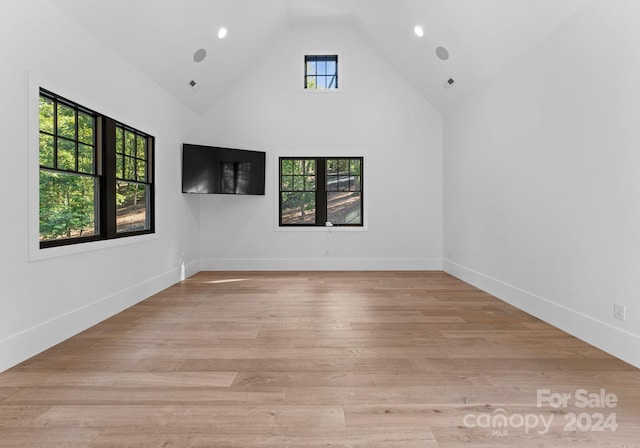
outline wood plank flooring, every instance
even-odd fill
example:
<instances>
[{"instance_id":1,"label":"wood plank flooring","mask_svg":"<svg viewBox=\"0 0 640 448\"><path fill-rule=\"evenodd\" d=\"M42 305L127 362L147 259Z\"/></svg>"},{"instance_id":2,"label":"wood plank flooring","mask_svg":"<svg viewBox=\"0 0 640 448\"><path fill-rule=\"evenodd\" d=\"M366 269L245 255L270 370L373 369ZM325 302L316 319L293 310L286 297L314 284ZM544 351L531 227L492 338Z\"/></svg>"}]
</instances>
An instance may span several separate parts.
<instances>
[{"instance_id":1,"label":"wood plank flooring","mask_svg":"<svg viewBox=\"0 0 640 448\"><path fill-rule=\"evenodd\" d=\"M202 272L0 375L0 447L139 448L173 447L250 448L338 448L569 447L603 447L640 448L640 371L442 272L314 272L224 273ZM569 394L566 406L553 407L550 402L538 403L538 393ZM616 394L615 408L592 400L601 394ZM590 407L580 407L583 395L590 398Z\"/></svg>"}]
</instances>

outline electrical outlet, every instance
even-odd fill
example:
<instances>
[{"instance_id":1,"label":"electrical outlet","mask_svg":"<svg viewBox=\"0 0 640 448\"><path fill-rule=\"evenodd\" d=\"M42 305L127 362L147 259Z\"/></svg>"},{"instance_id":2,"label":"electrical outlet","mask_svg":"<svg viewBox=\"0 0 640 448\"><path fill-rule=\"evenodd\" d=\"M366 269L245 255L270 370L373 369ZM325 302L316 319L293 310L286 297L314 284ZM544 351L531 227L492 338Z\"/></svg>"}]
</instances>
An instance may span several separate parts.
<instances>
[{"instance_id":1,"label":"electrical outlet","mask_svg":"<svg viewBox=\"0 0 640 448\"><path fill-rule=\"evenodd\" d=\"M325 249L324 254L325 256L329 256L330 255L330 251L327 249Z\"/></svg>"},{"instance_id":2,"label":"electrical outlet","mask_svg":"<svg viewBox=\"0 0 640 448\"><path fill-rule=\"evenodd\" d=\"M616 303L614 303L614 317L619 320L624 321L626 320L626 307L623 305Z\"/></svg>"}]
</instances>

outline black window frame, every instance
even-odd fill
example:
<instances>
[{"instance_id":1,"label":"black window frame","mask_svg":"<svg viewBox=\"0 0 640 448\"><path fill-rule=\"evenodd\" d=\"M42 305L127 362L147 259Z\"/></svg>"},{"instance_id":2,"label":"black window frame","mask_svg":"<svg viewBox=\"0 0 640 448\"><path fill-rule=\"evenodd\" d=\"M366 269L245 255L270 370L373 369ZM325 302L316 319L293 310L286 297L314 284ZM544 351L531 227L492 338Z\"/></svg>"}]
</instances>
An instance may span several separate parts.
<instances>
[{"instance_id":1,"label":"black window frame","mask_svg":"<svg viewBox=\"0 0 640 448\"><path fill-rule=\"evenodd\" d=\"M339 75L338 54L323 54L321 55L304 55L304 70L303 89L310 91L332 91L339 90ZM331 62L335 63L335 73L331 74L317 74L317 70L313 73L309 73L309 64L312 63L317 65L318 62L325 62L323 63ZM326 81L332 79L329 84L331 86L335 81L335 86L330 87L318 88L318 78L324 78L325 81L325 85L327 85ZM309 82L310 78L314 78L315 82L315 87L309 87Z\"/></svg>"},{"instance_id":2,"label":"black window frame","mask_svg":"<svg viewBox=\"0 0 640 448\"><path fill-rule=\"evenodd\" d=\"M278 163L278 180L279 184L278 189L279 203L278 217L279 227L326 227L328 213L329 193L334 193L342 191L354 191L360 194L360 223L331 223L331 227L347 227L360 228L364 227L365 218L364 213L364 157L360 156L330 156L326 157L294 156L284 156L279 158ZM301 223L283 223L283 193L296 192L311 192L315 193L315 200L316 210L315 222ZM327 161L331 160L346 160L351 161L355 160L359 161L360 170L359 175L359 189L355 190L331 190L327 189L328 174L327 173ZM315 189L293 190L295 189L283 189L283 177L282 162L285 160L302 160L306 161L311 160L315 161ZM304 174L291 176L306 176Z\"/></svg>"},{"instance_id":3,"label":"black window frame","mask_svg":"<svg viewBox=\"0 0 640 448\"><path fill-rule=\"evenodd\" d=\"M54 110L57 110L56 104L63 104L77 111L91 115L95 119L94 142L94 176L97 180L97 193L94 202L96 222L98 230L96 235L46 240L41 240L38 236L40 249L73 245L91 242L116 239L155 233L155 137L145 132L136 129L86 107L44 88L39 87L39 101L43 97L54 101ZM117 232L117 219L116 190L117 175L116 170L116 126L123 126L146 139L146 176L145 183L148 187L148 197L145 203L147 208L145 229L122 232ZM39 171L45 170L55 172L89 175L75 170L62 170L44 166L39 161ZM56 118L54 118L54 141L56 132ZM78 135L77 128L78 124L76 119L76 138ZM39 215L43 212L38 204ZM39 124L39 134L43 133ZM76 169L78 164L76 156Z\"/></svg>"},{"instance_id":4,"label":"black window frame","mask_svg":"<svg viewBox=\"0 0 640 448\"><path fill-rule=\"evenodd\" d=\"M114 185L114 189L109 188L109 191L113 192L115 201L115 185L119 182L129 183L148 188L148 195L145 202L147 211L145 222L147 229L128 231L119 231L117 224L117 208L116 206L115 237L119 237L153 233L148 230L153 229L155 221L153 210L154 196L154 181L153 156L154 138L148 134L138 130L121 122L115 122L116 138L118 137L117 129L122 129L123 149L122 154L118 150L117 140L114 148L116 159L116 163L113 168L115 180ZM127 133L133 134L134 138L134 148L135 156L127 155L124 147ZM117 165L117 161L119 155L133 163L133 175L127 175L126 170L126 163L123 163L121 172ZM144 154L139 154L138 141L144 141ZM144 167L144 176L140 176L139 165L142 163ZM113 235L113 230L109 228L110 235Z\"/></svg>"}]
</instances>

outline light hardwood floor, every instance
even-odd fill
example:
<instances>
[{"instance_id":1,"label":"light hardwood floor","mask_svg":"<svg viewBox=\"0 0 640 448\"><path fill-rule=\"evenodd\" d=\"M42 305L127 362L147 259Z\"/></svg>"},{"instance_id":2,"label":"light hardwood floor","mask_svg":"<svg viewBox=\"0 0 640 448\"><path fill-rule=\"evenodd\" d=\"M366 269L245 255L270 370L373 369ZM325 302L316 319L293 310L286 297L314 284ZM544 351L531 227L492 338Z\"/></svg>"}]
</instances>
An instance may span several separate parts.
<instances>
[{"instance_id":1,"label":"light hardwood floor","mask_svg":"<svg viewBox=\"0 0 640 448\"><path fill-rule=\"evenodd\" d=\"M545 447L640 447L640 371L442 272L370 272L220 273L202 272L0 375L0 447L84 447L97 448L118 447L349 448ZM538 406L537 397L541 390L570 395L566 407ZM592 407L580 408L580 395L602 393L617 396L616 408L592 401ZM575 428L567 427L575 413Z\"/></svg>"}]
</instances>

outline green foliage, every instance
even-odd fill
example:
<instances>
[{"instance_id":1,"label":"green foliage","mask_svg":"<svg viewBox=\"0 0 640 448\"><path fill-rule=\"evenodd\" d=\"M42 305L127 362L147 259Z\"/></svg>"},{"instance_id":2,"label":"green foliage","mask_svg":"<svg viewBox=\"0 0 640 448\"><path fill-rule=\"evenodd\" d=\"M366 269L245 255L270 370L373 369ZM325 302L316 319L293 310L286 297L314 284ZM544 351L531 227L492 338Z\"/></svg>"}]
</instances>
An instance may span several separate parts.
<instances>
[{"instance_id":1,"label":"green foliage","mask_svg":"<svg viewBox=\"0 0 640 448\"><path fill-rule=\"evenodd\" d=\"M94 145L94 137L95 121L94 117L84 113L80 112L78 114L78 141L90 145Z\"/></svg>"},{"instance_id":2,"label":"green foliage","mask_svg":"<svg viewBox=\"0 0 640 448\"><path fill-rule=\"evenodd\" d=\"M75 111L73 108L66 106L62 104L58 104L57 111L57 135L73 140L77 139L76 138L75 127Z\"/></svg>"},{"instance_id":3,"label":"green foliage","mask_svg":"<svg viewBox=\"0 0 640 448\"><path fill-rule=\"evenodd\" d=\"M305 174L310 175L315 175L316 173L316 161L311 159L308 159L304 161L305 165Z\"/></svg>"},{"instance_id":4,"label":"green foliage","mask_svg":"<svg viewBox=\"0 0 640 448\"><path fill-rule=\"evenodd\" d=\"M315 61L307 61L306 64L306 75L305 80L307 89L316 89L317 87L316 69L316 65Z\"/></svg>"},{"instance_id":5,"label":"green foliage","mask_svg":"<svg viewBox=\"0 0 640 448\"><path fill-rule=\"evenodd\" d=\"M136 157L139 159L146 159L146 140L143 138L138 137L136 140L136 152L137 150Z\"/></svg>"},{"instance_id":6,"label":"green foliage","mask_svg":"<svg viewBox=\"0 0 640 448\"><path fill-rule=\"evenodd\" d=\"M58 103L47 97L40 95L39 108L39 125L40 133L39 144L40 164L44 169L40 170L39 190L40 198L40 240L47 240L85 236L95 233L96 219L95 214L96 192L96 181L93 176L82 175L95 173L94 153L95 137L95 118L64 104ZM65 170L69 173L51 170Z\"/></svg>"},{"instance_id":7,"label":"green foliage","mask_svg":"<svg viewBox=\"0 0 640 448\"><path fill-rule=\"evenodd\" d=\"M94 211L95 191L95 181L93 177L73 174L51 172L40 170L40 240L49 240L84 236L94 233L95 221Z\"/></svg>"},{"instance_id":8,"label":"green foliage","mask_svg":"<svg viewBox=\"0 0 640 448\"><path fill-rule=\"evenodd\" d=\"M306 88L309 89L316 89L317 87L316 77L314 76L307 76L306 79Z\"/></svg>"},{"instance_id":9,"label":"green foliage","mask_svg":"<svg viewBox=\"0 0 640 448\"><path fill-rule=\"evenodd\" d=\"M125 154L128 156L135 156L136 147L135 146L135 134L129 131L125 131Z\"/></svg>"},{"instance_id":10,"label":"green foliage","mask_svg":"<svg viewBox=\"0 0 640 448\"><path fill-rule=\"evenodd\" d=\"M57 147L58 151L57 158L57 168L62 170L75 171L76 165L76 152L75 143L66 139L58 138L58 143Z\"/></svg>"},{"instance_id":11,"label":"green foliage","mask_svg":"<svg viewBox=\"0 0 640 448\"><path fill-rule=\"evenodd\" d=\"M293 160L287 159L283 159L285 160L281 160L281 171L282 175L287 175L289 176L293 174Z\"/></svg>"},{"instance_id":12,"label":"green foliage","mask_svg":"<svg viewBox=\"0 0 640 448\"><path fill-rule=\"evenodd\" d=\"M356 159L357 160L350 160L350 171L352 175L360 175L361 173L361 161Z\"/></svg>"},{"instance_id":13,"label":"green foliage","mask_svg":"<svg viewBox=\"0 0 640 448\"><path fill-rule=\"evenodd\" d=\"M116 177L120 179L133 181L146 182L147 178L147 139L120 126L116 126Z\"/></svg>"},{"instance_id":14,"label":"green foliage","mask_svg":"<svg viewBox=\"0 0 640 448\"><path fill-rule=\"evenodd\" d=\"M300 213L300 220L305 221L305 215L310 212L314 212L316 207L316 196L315 192L282 192L282 209L284 213L287 213L293 211Z\"/></svg>"},{"instance_id":15,"label":"green foliage","mask_svg":"<svg viewBox=\"0 0 640 448\"><path fill-rule=\"evenodd\" d=\"M44 134L40 134L39 147L40 161L40 165L46 167L52 168L55 166L54 161L54 137Z\"/></svg>"},{"instance_id":16,"label":"green foliage","mask_svg":"<svg viewBox=\"0 0 640 448\"><path fill-rule=\"evenodd\" d=\"M50 134L54 133L54 104L52 100L41 96L39 103L39 130Z\"/></svg>"},{"instance_id":17,"label":"green foliage","mask_svg":"<svg viewBox=\"0 0 640 448\"><path fill-rule=\"evenodd\" d=\"M116 207L120 207L124 205L127 198L127 196L126 191L122 192L119 188L117 188L115 197L116 199Z\"/></svg>"},{"instance_id":18,"label":"green foliage","mask_svg":"<svg viewBox=\"0 0 640 448\"><path fill-rule=\"evenodd\" d=\"M116 153L121 154L125 153L124 152L124 130L122 127L118 126L116 128Z\"/></svg>"},{"instance_id":19,"label":"green foliage","mask_svg":"<svg viewBox=\"0 0 640 448\"><path fill-rule=\"evenodd\" d=\"M281 162L281 190L282 212L283 222L289 223L300 222L307 222L314 216L316 207L316 197L317 181L316 160L312 159L283 159Z\"/></svg>"},{"instance_id":20,"label":"green foliage","mask_svg":"<svg viewBox=\"0 0 640 448\"><path fill-rule=\"evenodd\" d=\"M144 198L145 194L145 185L127 182L118 181L116 187L116 205L119 207L128 206L132 206L136 205L140 200Z\"/></svg>"},{"instance_id":21,"label":"green foliage","mask_svg":"<svg viewBox=\"0 0 640 448\"><path fill-rule=\"evenodd\" d=\"M92 174L94 171L94 147L79 143L78 146L78 171L83 173Z\"/></svg>"}]
</instances>

